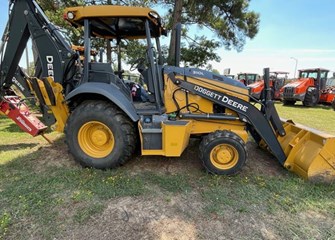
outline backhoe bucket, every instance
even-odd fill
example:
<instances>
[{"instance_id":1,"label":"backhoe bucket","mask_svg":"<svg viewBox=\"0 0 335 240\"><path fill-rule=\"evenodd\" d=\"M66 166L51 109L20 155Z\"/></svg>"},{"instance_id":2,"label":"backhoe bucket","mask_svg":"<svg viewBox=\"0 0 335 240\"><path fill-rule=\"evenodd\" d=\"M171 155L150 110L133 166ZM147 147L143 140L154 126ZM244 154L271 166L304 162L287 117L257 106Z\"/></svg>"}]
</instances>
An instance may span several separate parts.
<instances>
[{"instance_id":1,"label":"backhoe bucket","mask_svg":"<svg viewBox=\"0 0 335 240\"><path fill-rule=\"evenodd\" d=\"M278 139L284 151L287 158L284 164L284 167L304 178L314 182L326 182L328 183L335 182L335 136L330 135L304 126L299 124L294 124L293 122L282 120L286 135L282 137L278 135Z\"/></svg>"}]
</instances>

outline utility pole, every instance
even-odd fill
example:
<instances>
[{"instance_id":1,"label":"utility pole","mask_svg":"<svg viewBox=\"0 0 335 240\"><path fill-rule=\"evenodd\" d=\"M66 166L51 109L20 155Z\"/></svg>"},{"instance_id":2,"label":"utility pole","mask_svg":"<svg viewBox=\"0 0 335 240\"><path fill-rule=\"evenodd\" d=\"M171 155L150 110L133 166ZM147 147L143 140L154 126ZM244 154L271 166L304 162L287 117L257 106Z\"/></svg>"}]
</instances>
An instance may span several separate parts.
<instances>
[{"instance_id":1,"label":"utility pole","mask_svg":"<svg viewBox=\"0 0 335 240\"><path fill-rule=\"evenodd\" d=\"M27 46L25 50L26 54L26 61L27 73L29 76L33 73L30 73L30 68L29 59L28 48Z\"/></svg>"},{"instance_id":2,"label":"utility pole","mask_svg":"<svg viewBox=\"0 0 335 240\"><path fill-rule=\"evenodd\" d=\"M298 59L293 57L290 58L294 60L295 60L295 67L294 74L294 78L296 78L296 74L298 62Z\"/></svg>"}]
</instances>

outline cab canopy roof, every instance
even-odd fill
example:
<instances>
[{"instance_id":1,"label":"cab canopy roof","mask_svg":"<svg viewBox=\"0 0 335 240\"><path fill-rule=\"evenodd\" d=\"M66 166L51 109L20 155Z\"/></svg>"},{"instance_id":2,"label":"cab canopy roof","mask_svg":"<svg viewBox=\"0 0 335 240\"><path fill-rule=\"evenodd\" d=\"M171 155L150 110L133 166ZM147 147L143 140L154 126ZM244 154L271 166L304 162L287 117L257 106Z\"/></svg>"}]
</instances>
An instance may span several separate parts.
<instances>
[{"instance_id":1,"label":"cab canopy roof","mask_svg":"<svg viewBox=\"0 0 335 240\"><path fill-rule=\"evenodd\" d=\"M148 20L151 33L151 37L158 37L162 35L166 35L166 31L162 25L161 19L158 13L149 8L124 6L108 5L102 5L96 6L82 6L66 8L64 12L64 18L76 27L80 27L84 26L84 20L89 19L93 35L109 39L139 39L146 38L145 25L146 20Z\"/></svg>"},{"instance_id":2,"label":"cab canopy roof","mask_svg":"<svg viewBox=\"0 0 335 240\"><path fill-rule=\"evenodd\" d=\"M238 75L259 75L256 73L238 73Z\"/></svg>"},{"instance_id":3,"label":"cab canopy roof","mask_svg":"<svg viewBox=\"0 0 335 240\"><path fill-rule=\"evenodd\" d=\"M309 69L303 69L298 71L301 72L312 72L325 71L329 72L329 70L328 69L320 68L313 68Z\"/></svg>"},{"instance_id":4,"label":"cab canopy roof","mask_svg":"<svg viewBox=\"0 0 335 240\"><path fill-rule=\"evenodd\" d=\"M271 73L275 74L289 74L289 72L281 71L274 71L270 72L271 75Z\"/></svg>"}]
</instances>

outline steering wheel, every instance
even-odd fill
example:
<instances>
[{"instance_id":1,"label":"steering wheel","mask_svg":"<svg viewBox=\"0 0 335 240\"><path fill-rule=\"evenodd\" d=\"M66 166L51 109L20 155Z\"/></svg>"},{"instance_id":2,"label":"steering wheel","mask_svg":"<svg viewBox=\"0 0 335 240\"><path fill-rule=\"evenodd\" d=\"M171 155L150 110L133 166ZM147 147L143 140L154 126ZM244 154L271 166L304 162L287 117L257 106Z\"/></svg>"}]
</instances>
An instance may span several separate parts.
<instances>
[{"instance_id":1,"label":"steering wheel","mask_svg":"<svg viewBox=\"0 0 335 240\"><path fill-rule=\"evenodd\" d=\"M135 60L133 64L131 64L130 69L130 71L133 71L137 69L137 71L140 67L144 69L144 64L146 60L145 58L139 58Z\"/></svg>"}]
</instances>

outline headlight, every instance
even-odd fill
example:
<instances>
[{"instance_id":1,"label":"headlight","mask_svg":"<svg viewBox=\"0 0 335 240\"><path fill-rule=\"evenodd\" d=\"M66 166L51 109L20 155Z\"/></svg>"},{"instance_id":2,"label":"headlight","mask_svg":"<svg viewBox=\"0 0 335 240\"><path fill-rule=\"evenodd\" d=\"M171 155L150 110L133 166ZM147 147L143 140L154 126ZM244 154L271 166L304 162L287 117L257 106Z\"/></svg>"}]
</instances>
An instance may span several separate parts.
<instances>
[{"instance_id":1,"label":"headlight","mask_svg":"<svg viewBox=\"0 0 335 240\"><path fill-rule=\"evenodd\" d=\"M72 12L68 12L67 15L67 19L71 20L75 18L75 14Z\"/></svg>"}]
</instances>

